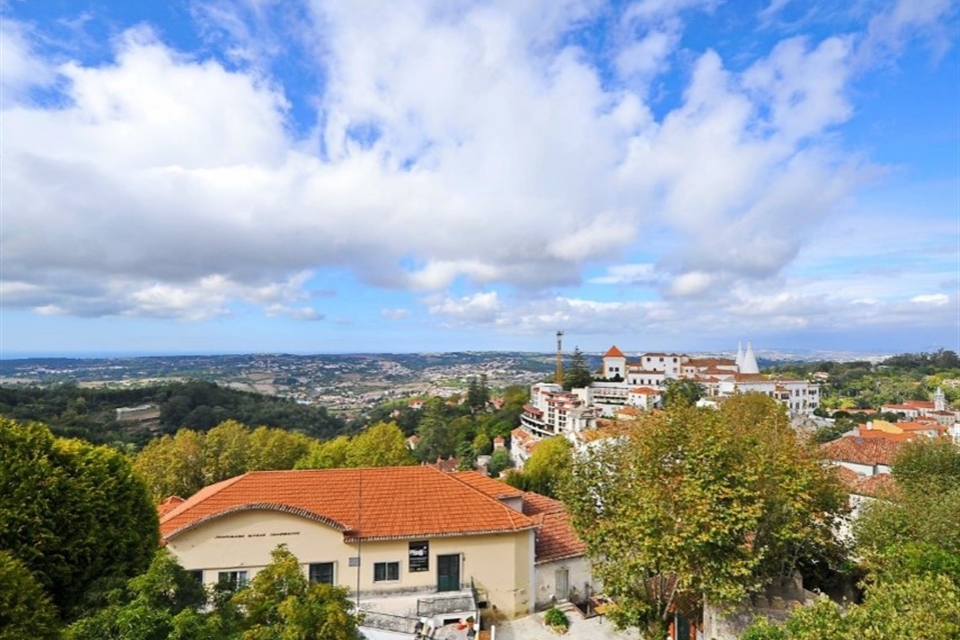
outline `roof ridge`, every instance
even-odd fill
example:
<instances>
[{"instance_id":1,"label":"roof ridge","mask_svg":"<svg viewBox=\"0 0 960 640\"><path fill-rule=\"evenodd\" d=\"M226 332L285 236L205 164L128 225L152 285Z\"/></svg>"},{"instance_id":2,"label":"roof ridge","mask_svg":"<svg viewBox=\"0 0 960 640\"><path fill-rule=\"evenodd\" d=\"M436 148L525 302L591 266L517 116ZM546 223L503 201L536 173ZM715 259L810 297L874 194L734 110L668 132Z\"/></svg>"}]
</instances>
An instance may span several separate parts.
<instances>
[{"instance_id":1,"label":"roof ridge","mask_svg":"<svg viewBox=\"0 0 960 640\"><path fill-rule=\"evenodd\" d=\"M448 476L452 476L454 480L463 486L491 501L495 503L501 508L506 510L505 512L512 525L530 526L530 523L537 524L530 516L527 516L520 511L514 509L502 501L479 489L453 474L443 474ZM523 498L524 492L521 491L519 495ZM521 520L517 521L516 516L520 516ZM490 480L499 481L491 478Z\"/></svg>"},{"instance_id":2,"label":"roof ridge","mask_svg":"<svg viewBox=\"0 0 960 640\"><path fill-rule=\"evenodd\" d=\"M207 486L201 489L191 496L163 515L160 519L161 524L191 509L195 506L218 494L225 489L235 484L249 475L255 472L245 472L244 474L238 475ZM194 498L198 499L194 503Z\"/></svg>"}]
</instances>

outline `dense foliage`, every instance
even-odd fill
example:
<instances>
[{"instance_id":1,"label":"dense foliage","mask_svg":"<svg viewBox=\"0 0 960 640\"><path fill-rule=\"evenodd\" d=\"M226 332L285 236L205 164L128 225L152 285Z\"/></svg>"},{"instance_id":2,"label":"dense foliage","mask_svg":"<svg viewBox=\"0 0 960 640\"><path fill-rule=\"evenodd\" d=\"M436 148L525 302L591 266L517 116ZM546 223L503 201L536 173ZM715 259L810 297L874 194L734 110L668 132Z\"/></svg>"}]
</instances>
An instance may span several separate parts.
<instances>
[{"instance_id":1,"label":"dense foliage","mask_svg":"<svg viewBox=\"0 0 960 640\"><path fill-rule=\"evenodd\" d=\"M803 378L808 378L817 373L828 375L822 386L824 407L828 409L875 409L886 403L901 403L906 400L929 400L932 394L940 386L950 402L960 400L960 359L954 351L940 350L932 353L903 354L887 358L878 363L863 361L842 362L826 361L780 365L768 368L763 372Z\"/></svg>"},{"instance_id":2,"label":"dense foliage","mask_svg":"<svg viewBox=\"0 0 960 640\"><path fill-rule=\"evenodd\" d=\"M188 497L203 487L250 471L291 469L307 454L312 443L316 441L304 435L278 429L259 427L253 430L235 421L227 421L204 433L182 428L174 436L166 435L150 442L133 458L133 467L146 484L154 501L159 501L170 496Z\"/></svg>"},{"instance_id":3,"label":"dense foliage","mask_svg":"<svg viewBox=\"0 0 960 640\"><path fill-rule=\"evenodd\" d=\"M844 608L824 598L813 607L797 609L782 626L758 621L743 635L744 640L817 640L828 637L843 640L884 640L888 638L914 638L922 640L960 637L960 449L947 441L910 443L896 458L893 469L896 486L877 499L867 503L854 525L857 555L866 571L864 601Z\"/></svg>"},{"instance_id":4,"label":"dense foliage","mask_svg":"<svg viewBox=\"0 0 960 640\"><path fill-rule=\"evenodd\" d=\"M296 557L281 545L272 552L272 562L255 576L251 583L234 594L220 586L209 593L164 550L158 550L147 572L114 589L108 596L106 606L77 621L66 629L65 640L85 640L93 638L130 640L361 640L357 617L344 589L324 584L313 584L308 582Z\"/></svg>"},{"instance_id":5,"label":"dense foliage","mask_svg":"<svg viewBox=\"0 0 960 640\"><path fill-rule=\"evenodd\" d=\"M37 423L22 424L0 417L0 533L0 550L7 551L31 571L57 607L61 616L68 619L76 614L90 591L99 580L132 577L147 567L159 540L157 514L142 482L134 473L123 455L109 448L54 437L44 425Z\"/></svg>"},{"instance_id":6,"label":"dense foliage","mask_svg":"<svg viewBox=\"0 0 960 640\"><path fill-rule=\"evenodd\" d=\"M835 476L824 469L815 455L798 441L781 406L767 396L748 394L728 400L720 410L690 408L680 405L661 412L645 414L627 436L590 449L575 458L570 481L562 493L578 533L587 544L596 575L617 606L609 615L620 626L638 627L647 638L663 638L674 610L696 618L705 598L718 603L733 603L773 578L790 575L801 559L824 556L833 542L833 524L844 508L845 497Z\"/></svg>"},{"instance_id":7,"label":"dense foliage","mask_svg":"<svg viewBox=\"0 0 960 640\"><path fill-rule=\"evenodd\" d=\"M286 429L317 437L331 437L347 431L346 423L340 418L329 414L324 407L298 405L293 401L265 395L235 390L205 381L187 382L119 389L78 387L74 384L63 384L50 387L0 387L0 415L19 420L45 422L56 435L81 438L96 443L128 443L141 446L154 436L153 432L133 424L116 420L116 408L153 404L160 407L160 432L171 434L180 428L206 431L227 420Z\"/></svg>"},{"instance_id":8,"label":"dense foliage","mask_svg":"<svg viewBox=\"0 0 960 640\"><path fill-rule=\"evenodd\" d=\"M555 498L559 498L560 487L568 481L571 467L573 462L573 445L565 436L554 436L540 441L527 461L522 470L514 470L509 472L505 479L508 484L517 488Z\"/></svg>"},{"instance_id":9,"label":"dense foliage","mask_svg":"<svg viewBox=\"0 0 960 640\"><path fill-rule=\"evenodd\" d=\"M7 551L0 550L0 640L21 640L28 638L35 640L52 640L58 637L57 631L58 623L57 613L49 597L35 577L23 563Z\"/></svg>"}]
</instances>

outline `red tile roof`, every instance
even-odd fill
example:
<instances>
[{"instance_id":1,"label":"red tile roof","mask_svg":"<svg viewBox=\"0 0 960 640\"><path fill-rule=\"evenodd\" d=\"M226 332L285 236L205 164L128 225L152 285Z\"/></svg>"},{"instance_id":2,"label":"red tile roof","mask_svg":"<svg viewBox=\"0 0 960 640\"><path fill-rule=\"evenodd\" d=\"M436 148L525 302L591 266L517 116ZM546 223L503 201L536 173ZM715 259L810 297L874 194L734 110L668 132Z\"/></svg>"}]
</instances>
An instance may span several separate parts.
<instances>
[{"instance_id":1,"label":"red tile roof","mask_svg":"<svg viewBox=\"0 0 960 640\"><path fill-rule=\"evenodd\" d=\"M185 531L217 517L244 510L266 510L283 511L319 521L343 532L346 541L435 537L487 533L512 532L535 528L536 522L456 477L427 466L251 472L207 487L164 515L160 521L161 535L164 542Z\"/></svg>"},{"instance_id":2,"label":"red tile roof","mask_svg":"<svg viewBox=\"0 0 960 640\"><path fill-rule=\"evenodd\" d=\"M896 485L893 475L886 473L882 473L858 479L859 480L850 492L859 495L873 497L887 496L895 490Z\"/></svg>"},{"instance_id":3,"label":"red tile roof","mask_svg":"<svg viewBox=\"0 0 960 640\"><path fill-rule=\"evenodd\" d=\"M537 519L541 524L536 536L535 551L535 564L539 564L585 555L586 546L573 529L568 514L561 502L532 492L523 493L523 504L524 514Z\"/></svg>"},{"instance_id":4,"label":"red tile roof","mask_svg":"<svg viewBox=\"0 0 960 640\"><path fill-rule=\"evenodd\" d=\"M883 464L888 466L892 465L893 459L905 443L882 438L842 437L836 440L821 445L820 450L826 459L837 461L869 465Z\"/></svg>"},{"instance_id":5,"label":"red tile roof","mask_svg":"<svg viewBox=\"0 0 960 640\"><path fill-rule=\"evenodd\" d=\"M613 346L604 354L603 358L610 357L618 357L623 358L627 357L615 346Z\"/></svg>"},{"instance_id":6,"label":"red tile roof","mask_svg":"<svg viewBox=\"0 0 960 640\"><path fill-rule=\"evenodd\" d=\"M851 494L861 479L860 475L846 467L838 465L833 468L838 477L842 485L848 490Z\"/></svg>"},{"instance_id":7,"label":"red tile roof","mask_svg":"<svg viewBox=\"0 0 960 640\"><path fill-rule=\"evenodd\" d=\"M170 496L161 502L157 508L159 518L171 511L184 501L184 499L178 496Z\"/></svg>"}]
</instances>

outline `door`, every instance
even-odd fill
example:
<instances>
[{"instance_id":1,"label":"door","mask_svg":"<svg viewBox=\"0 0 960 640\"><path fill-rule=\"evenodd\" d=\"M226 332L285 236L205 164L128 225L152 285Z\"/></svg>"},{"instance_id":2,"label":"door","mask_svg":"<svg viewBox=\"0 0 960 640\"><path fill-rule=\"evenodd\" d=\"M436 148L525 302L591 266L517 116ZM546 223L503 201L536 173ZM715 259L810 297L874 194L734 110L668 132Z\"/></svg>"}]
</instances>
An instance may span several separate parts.
<instances>
[{"instance_id":1,"label":"door","mask_svg":"<svg viewBox=\"0 0 960 640\"><path fill-rule=\"evenodd\" d=\"M460 588L460 554L453 554L451 555L437 555L437 561L438 591L458 591Z\"/></svg>"},{"instance_id":2,"label":"door","mask_svg":"<svg viewBox=\"0 0 960 640\"><path fill-rule=\"evenodd\" d=\"M568 569L564 568L555 570L555 596L558 601L567 601L569 598L569 576Z\"/></svg>"}]
</instances>

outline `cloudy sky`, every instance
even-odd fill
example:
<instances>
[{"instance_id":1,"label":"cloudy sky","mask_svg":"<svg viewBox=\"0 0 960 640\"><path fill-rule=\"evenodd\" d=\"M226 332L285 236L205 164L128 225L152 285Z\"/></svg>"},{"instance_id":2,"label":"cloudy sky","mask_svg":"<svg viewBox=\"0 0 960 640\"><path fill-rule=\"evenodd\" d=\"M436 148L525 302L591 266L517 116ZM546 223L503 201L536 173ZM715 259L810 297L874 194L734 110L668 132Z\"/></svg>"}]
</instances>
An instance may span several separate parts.
<instances>
[{"instance_id":1,"label":"cloudy sky","mask_svg":"<svg viewBox=\"0 0 960 640\"><path fill-rule=\"evenodd\" d=\"M616 3L597 0L142 0L1 0L0 355L50 354L521 350L550 351L558 328L584 350L735 349L740 339L759 348L898 352L960 347L960 31L956 0L642 0Z\"/></svg>"}]
</instances>

